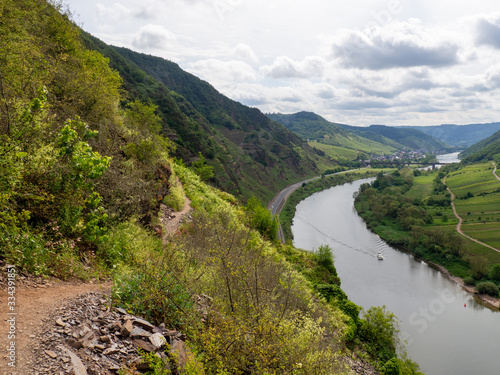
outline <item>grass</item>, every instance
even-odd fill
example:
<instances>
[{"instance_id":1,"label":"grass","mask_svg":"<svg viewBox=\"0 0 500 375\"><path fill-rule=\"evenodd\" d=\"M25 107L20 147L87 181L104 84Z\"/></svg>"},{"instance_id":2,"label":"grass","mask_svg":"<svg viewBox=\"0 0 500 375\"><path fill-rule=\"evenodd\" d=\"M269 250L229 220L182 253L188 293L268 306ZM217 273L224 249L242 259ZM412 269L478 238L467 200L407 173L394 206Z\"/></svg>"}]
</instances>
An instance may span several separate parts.
<instances>
[{"instance_id":1,"label":"grass","mask_svg":"<svg viewBox=\"0 0 500 375\"><path fill-rule=\"evenodd\" d=\"M490 193L495 191L500 187L500 183L493 174L493 166L489 163L484 163L482 164L478 164L470 165L450 174L446 179L446 183L451 190L452 190L456 197L460 197L465 195L470 192L476 196L483 193Z\"/></svg>"},{"instance_id":2,"label":"grass","mask_svg":"<svg viewBox=\"0 0 500 375\"><path fill-rule=\"evenodd\" d=\"M500 213L500 193L495 192L484 196L473 197L468 199L460 200L455 200L455 205L457 209L460 214L467 214L468 212L485 213L495 212Z\"/></svg>"},{"instance_id":3,"label":"grass","mask_svg":"<svg viewBox=\"0 0 500 375\"><path fill-rule=\"evenodd\" d=\"M328 156L336 160L338 159L355 160L358 155L358 152L354 150L332 145L330 145L313 141L314 142L309 142L309 145L322 151Z\"/></svg>"},{"instance_id":4,"label":"grass","mask_svg":"<svg viewBox=\"0 0 500 375\"><path fill-rule=\"evenodd\" d=\"M413 199L422 199L428 196L432 195L433 189L433 181L436 175L432 174L427 176L420 176L415 178L413 185L410 189L405 195Z\"/></svg>"}]
</instances>

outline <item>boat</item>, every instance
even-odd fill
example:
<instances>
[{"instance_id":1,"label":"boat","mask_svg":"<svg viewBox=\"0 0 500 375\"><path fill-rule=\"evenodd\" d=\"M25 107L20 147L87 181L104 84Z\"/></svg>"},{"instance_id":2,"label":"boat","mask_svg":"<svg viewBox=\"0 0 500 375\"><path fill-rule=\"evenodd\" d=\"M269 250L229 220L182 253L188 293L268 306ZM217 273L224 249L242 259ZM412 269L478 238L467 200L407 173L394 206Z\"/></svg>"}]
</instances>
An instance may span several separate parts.
<instances>
[{"instance_id":1,"label":"boat","mask_svg":"<svg viewBox=\"0 0 500 375\"><path fill-rule=\"evenodd\" d=\"M378 252L377 257L378 260L384 260L384 257L382 253L380 252Z\"/></svg>"}]
</instances>

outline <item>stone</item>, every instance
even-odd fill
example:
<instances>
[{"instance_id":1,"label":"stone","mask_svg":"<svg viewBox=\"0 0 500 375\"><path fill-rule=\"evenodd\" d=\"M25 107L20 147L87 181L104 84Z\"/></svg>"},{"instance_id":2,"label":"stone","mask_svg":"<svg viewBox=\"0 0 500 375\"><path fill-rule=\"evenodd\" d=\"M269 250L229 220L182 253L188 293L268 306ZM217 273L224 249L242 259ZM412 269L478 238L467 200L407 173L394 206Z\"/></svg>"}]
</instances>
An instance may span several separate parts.
<instances>
[{"instance_id":1,"label":"stone","mask_svg":"<svg viewBox=\"0 0 500 375\"><path fill-rule=\"evenodd\" d=\"M151 333L145 330L135 326L130 334L131 337L150 337L151 335Z\"/></svg>"},{"instance_id":2,"label":"stone","mask_svg":"<svg viewBox=\"0 0 500 375\"><path fill-rule=\"evenodd\" d=\"M54 351L50 350L45 350L45 353L50 357L53 359L56 359L58 356Z\"/></svg>"},{"instance_id":3,"label":"stone","mask_svg":"<svg viewBox=\"0 0 500 375\"><path fill-rule=\"evenodd\" d=\"M94 348L97 343L97 338L94 331L89 331L80 341L83 347L86 348Z\"/></svg>"},{"instance_id":4,"label":"stone","mask_svg":"<svg viewBox=\"0 0 500 375\"><path fill-rule=\"evenodd\" d=\"M171 345L171 351L173 355L177 358L180 369L183 371L187 363L188 358L187 349L187 348L184 342L180 340L174 340L172 344Z\"/></svg>"},{"instance_id":5,"label":"stone","mask_svg":"<svg viewBox=\"0 0 500 375\"><path fill-rule=\"evenodd\" d=\"M63 321L62 320L61 318L60 318L56 320L56 324L62 327L66 327L67 324Z\"/></svg>"},{"instance_id":6,"label":"stone","mask_svg":"<svg viewBox=\"0 0 500 375\"><path fill-rule=\"evenodd\" d=\"M114 343L111 347L104 350L103 355L105 355L105 356L117 353L119 350L117 345L115 344Z\"/></svg>"},{"instance_id":7,"label":"stone","mask_svg":"<svg viewBox=\"0 0 500 375\"><path fill-rule=\"evenodd\" d=\"M76 375L87 375L87 370L85 366L79 357L69 349L62 347L60 347L71 359L72 364L74 373Z\"/></svg>"},{"instance_id":8,"label":"stone","mask_svg":"<svg viewBox=\"0 0 500 375\"><path fill-rule=\"evenodd\" d=\"M81 341L76 340L72 338L71 338L67 340L67 344L74 349L78 350L79 349L83 346Z\"/></svg>"},{"instance_id":9,"label":"stone","mask_svg":"<svg viewBox=\"0 0 500 375\"><path fill-rule=\"evenodd\" d=\"M107 335L102 335L104 336L100 336L101 343L102 342L107 343L111 342L111 338Z\"/></svg>"},{"instance_id":10,"label":"stone","mask_svg":"<svg viewBox=\"0 0 500 375\"><path fill-rule=\"evenodd\" d=\"M122 327L120 332L122 336L126 337L130 336L134 328L132 323L130 320L126 320Z\"/></svg>"},{"instance_id":11,"label":"stone","mask_svg":"<svg viewBox=\"0 0 500 375\"><path fill-rule=\"evenodd\" d=\"M148 352L152 352L156 350L156 347L152 344L143 340L139 339L133 339L133 343L138 347Z\"/></svg>"},{"instance_id":12,"label":"stone","mask_svg":"<svg viewBox=\"0 0 500 375\"><path fill-rule=\"evenodd\" d=\"M140 325L145 328L148 329L152 330L156 327L147 321L143 319L136 317L134 317L134 323Z\"/></svg>"},{"instance_id":13,"label":"stone","mask_svg":"<svg viewBox=\"0 0 500 375\"><path fill-rule=\"evenodd\" d=\"M150 342L154 345L156 349L159 349L160 348L167 343L167 342L164 336L160 333L153 333L149 338Z\"/></svg>"}]
</instances>

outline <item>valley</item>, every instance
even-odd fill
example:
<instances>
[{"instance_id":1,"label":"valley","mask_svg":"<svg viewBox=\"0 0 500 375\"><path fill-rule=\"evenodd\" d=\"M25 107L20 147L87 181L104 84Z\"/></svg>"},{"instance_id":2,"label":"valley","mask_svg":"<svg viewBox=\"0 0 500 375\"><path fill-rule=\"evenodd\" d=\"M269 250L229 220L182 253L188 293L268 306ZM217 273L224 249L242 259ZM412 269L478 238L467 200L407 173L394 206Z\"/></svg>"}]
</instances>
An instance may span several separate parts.
<instances>
[{"instance_id":1,"label":"valley","mask_svg":"<svg viewBox=\"0 0 500 375\"><path fill-rule=\"evenodd\" d=\"M2 349L1 368L24 373L49 367L32 363L30 358L50 358L50 368L68 372L100 371L104 374L304 374L415 375L439 373L441 362L428 359L423 339L454 338L449 324L433 324L427 336L417 331L442 316L454 323L464 313L472 323L463 333L484 353L496 350L496 331L472 327L475 322L495 327L496 317L459 290L441 297L430 291L437 286L446 292L451 286L425 264L437 264L465 283L470 290L497 299L500 276L500 237L500 182L495 170L500 161L500 137L495 123L462 125L450 135L448 126L425 128L381 125L357 126L332 122L314 112L266 113L231 98L211 83L184 69L185 60L178 63L155 55L106 43L83 29L63 2L40 0L5 0L0 6L0 247L2 319L0 334L11 350ZM438 169L439 153L463 151L459 161ZM53 309L65 305L64 320L41 326ZM413 300L409 311L392 302L418 294L418 284L427 294ZM334 186L344 191L340 201L318 200ZM248 48L239 44L235 51L226 50L229 67L236 52L252 57ZM462 346L456 346L456 366L470 353ZM278 219L283 203L270 202L279 191L288 201ZM442 311L425 320L419 307ZM66 303L76 303L83 309L73 316ZM408 168L408 164L436 165L436 169ZM413 328L406 344L398 331ZM349 205L341 211L342 202L351 202L354 193L357 212ZM373 256L381 248L387 256L381 263ZM491 361L475 368L488 374ZM105 334L99 335L91 322L98 323ZM458 312L454 303L473 307ZM79 292L103 293L81 298ZM476 334L484 332L486 348ZM339 230L344 237L336 238L332 230ZM41 311L31 313L38 300ZM163 30L149 26L143 32ZM403 319L416 321L412 328ZM260 76L272 70L262 67ZM389 249L386 242L403 251Z\"/></svg>"}]
</instances>

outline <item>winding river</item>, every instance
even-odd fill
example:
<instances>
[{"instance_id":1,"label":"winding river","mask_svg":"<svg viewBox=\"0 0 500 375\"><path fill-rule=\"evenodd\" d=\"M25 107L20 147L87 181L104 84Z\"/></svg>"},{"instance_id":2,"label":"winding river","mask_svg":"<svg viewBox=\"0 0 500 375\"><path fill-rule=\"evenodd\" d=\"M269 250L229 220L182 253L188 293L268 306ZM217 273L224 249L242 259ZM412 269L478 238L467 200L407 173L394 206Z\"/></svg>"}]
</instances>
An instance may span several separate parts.
<instances>
[{"instance_id":1,"label":"winding river","mask_svg":"<svg viewBox=\"0 0 500 375\"><path fill-rule=\"evenodd\" d=\"M500 373L500 313L491 310L476 302L473 297L440 273L423 262L415 260L412 256L392 248L376 235L368 230L362 219L358 216L353 204L353 195L362 183L372 180L364 179L340 186L312 195L298 205L292 227L295 245L300 248L312 250L323 244L331 245L335 258L335 265L342 282L342 286L352 301L365 308L384 305L400 319L401 339L407 341L408 355L419 364L423 372L428 375L492 375ZM376 255L380 250L386 259L378 261ZM454 161L450 155L445 155L438 160Z\"/></svg>"}]
</instances>

